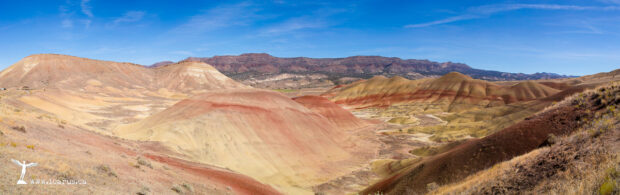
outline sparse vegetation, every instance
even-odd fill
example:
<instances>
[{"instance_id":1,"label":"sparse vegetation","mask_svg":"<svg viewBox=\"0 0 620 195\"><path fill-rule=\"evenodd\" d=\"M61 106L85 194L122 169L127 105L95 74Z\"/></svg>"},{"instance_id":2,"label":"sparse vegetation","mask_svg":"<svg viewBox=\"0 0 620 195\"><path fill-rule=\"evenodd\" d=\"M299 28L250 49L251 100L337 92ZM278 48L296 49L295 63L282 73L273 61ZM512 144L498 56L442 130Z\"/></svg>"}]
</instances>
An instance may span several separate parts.
<instances>
[{"instance_id":1,"label":"sparse vegetation","mask_svg":"<svg viewBox=\"0 0 620 195\"><path fill-rule=\"evenodd\" d=\"M148 194L149 191L150 193L150 188L146 186L143 186L141 190L135 194L140 195L144 195Z\"/></svg>"},{"instance_id":2,"label":"sparse vegetation","mask_svg":"<svg viewBox=\"0 0 620 195\"><path fill-rule=\"evenodd\" d=\"M620 193L619 185L620 181L620 158L618 151L620 144L617 139L620 134L620 117L615 107L620 101L620 89L617 84L594 90L590 90L567 99L571 104L558 103L565 106L593 110L593 120L576 119L585 123L582 128L571 135L561 137L549 136L555 144L535 150L502 163L497 164L490 168L480 172L456 183L445 185L431 192L431 194L449 194L453 193L476 194L510 194L521 193L530 194L616 194ZM616 95L609 95L610 91Z\"/></svg>"},{"instance_id":3,"label":"sparse vegetation","mask_svg":"<svg viewBox=\"0 0 620 195\"><path fill-rule=\"evenodd\" d=\"M96 167L95 166L96 171L100 174L103 174L112 177L118 177L118 175L107 165L100 165Z\"/></svg>"},{"instance_id":4,"label":"sparse vegetation","mask_svg":"<svg viewBox=\"0 0 620 195\"><path fill-rule=\"evenodd\" d=\"M193 188L190 184L184 183L183 182L182 187L184 187L187 191L192 192L193 192Z\"/></svg>"},{"instance_id":5,"label":"sparse vegetation","mask_svg":"<svg viewBox=\"0 0 620 195\"><path fill-rule=\"evenodd\" d=\"M26 132L26 128L23 126L14 126L12 127L11 128L11 129L24 133Z\"/></svg>"},{"instance_id":6,"label":"sparse vegetation","mask_svg":"<svg viewBox=\"0 0 620 195\"><path fill-rule=\"evenodd\" d=\"M427 185L427 191L432 191L438 188L439 186L437 183L433 182L429 183Z\"/></svg>"},{"instance_id":7,"label":"sparse vegetation","mask_svg":"<svg viewBox=\"0 0 620 195\"><path fill-rule=\"evenodd\" d=\"M150 162L145 159L141 158L142 157L138 157L137 160L137 164L144 166L146 166L152 169L153 167Z\"/></svg>"},{"instance_id":8,"label":"sparse vegetation","mask_svg":"<svg viewBox=\"0 0 620 195\"><path fill-rule=\"evenodd\" d=\"M177 185L173 185L171 188L171 190L175 192L180 194L181 193L182 193L181 187L180 187Z\"/></svg>"},{"instance_id":9,"label":"sparse vegetation","mask_svg":"<svg viewBox=\"0 0 620 195\"><path fill-rule=\"evenodd\" d=\"M142 167L138 164L137 163L129 162L129 165L132 167L140 169L138 168Z\"/></svg>"}]
</instances>

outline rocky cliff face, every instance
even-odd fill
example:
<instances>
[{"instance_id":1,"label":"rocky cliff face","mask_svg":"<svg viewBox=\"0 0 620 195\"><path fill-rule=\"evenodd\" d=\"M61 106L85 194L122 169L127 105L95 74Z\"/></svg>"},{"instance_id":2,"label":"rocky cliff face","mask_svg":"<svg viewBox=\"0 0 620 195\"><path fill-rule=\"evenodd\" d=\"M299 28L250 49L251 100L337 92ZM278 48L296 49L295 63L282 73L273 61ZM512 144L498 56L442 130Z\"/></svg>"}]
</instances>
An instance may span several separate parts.
<instances>
[{"instance_id":1,"label":"rocky cliff face","mask_svg":"<svg viewBox=\"0 0 620 195\"><path fill-rule=\"evenodd\" d=\"M494 80L524 80L545 79L562 78L566 76L550 73L539 73L533 74L511 73L474 69L465 64L448 62L442 63L425 60L403 59L392 57L370 56L355 56L343 58L308 58L304 57L286 58L279 58L263 53L253 53L236 56L217 56L206 58L190 57L184 61L201 61L214 66L220 71L229 76L237 80L244 80L260 76L275 75L286 73L309 74L326 74L332 82L338 83L338 79L348 77L369 78L376 75L395 76L400 76L411 79L415 79L428 76L437 76L446 74L450 72L459 72L470 76L477 79Z\"/></svg>"}]
</instances>

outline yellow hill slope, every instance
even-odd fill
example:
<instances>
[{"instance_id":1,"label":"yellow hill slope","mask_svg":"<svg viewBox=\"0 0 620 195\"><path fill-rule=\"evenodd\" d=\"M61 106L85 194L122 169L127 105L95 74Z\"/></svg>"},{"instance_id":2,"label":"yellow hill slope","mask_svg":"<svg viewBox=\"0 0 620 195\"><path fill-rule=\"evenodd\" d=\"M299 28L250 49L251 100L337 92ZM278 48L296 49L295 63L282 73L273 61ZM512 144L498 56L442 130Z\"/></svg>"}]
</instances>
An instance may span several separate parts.
<instances>
[{"instance_id":1,"label":"yellow hill slope","mask_svg":"<svg viewBox=\"0 0 620 195\"><path fill-rule=\"evenodd\" d=\"M20 87L27 86L32 89L43 88L55 88L75 90L86 88L90 86L109 87L120 89L147 89L156 90L163 88L174 91L188 92L194 90L233 88L249 88L236 82L222 74L210 65L200 62L183 62L154 68L150 68L135 64L96 60L56 54L40 54L26 57L0 73L0 84L4 87Z\"/></svg>"},{"instance_id":2,"label":"yellow hill slope","mask_svg":"<svg viewBox=\"0 0 620 195\"><path fill-rule=\"evenodd\" d=\"M332 89L322 95L337 103L356 108L370 107L375 106L385 106L410 102L422 102L446 105L446 109L450 109L457 105L462 104L486 107L487 106L498 106L523 101L527 101L549 96L559 92L559 90L534 82L528 81L512 86L502 86L487 81L475 79L457 72L451 72L439 78L432 79L408 80L401 77L388 78L382 77L376 77L363 82L359 82L346 86Z\"/></svg>"},{"instance_id":3,"label":"yellow hill slope","mask_svg":"<svg viewBox=\"0 0 620 195\"><path fill-rule=\"evenodd\" d=\"M278 93L262 90L247 89L243 90L225 90L206 93L184 100L161 112L136 123L118 128L116 132L118 136L131 139L154 141L159 141L194 160L205 163L225 167L256 178L264 182L275 184L281 188L285 186L295 186L308 187L325 181L328 177L347 173L349 165L359 163L365 160L364 156L350 153L351 148L360 151L369 146L335 128L329 120L288 98Z\"/></svg>"}]
</instances>

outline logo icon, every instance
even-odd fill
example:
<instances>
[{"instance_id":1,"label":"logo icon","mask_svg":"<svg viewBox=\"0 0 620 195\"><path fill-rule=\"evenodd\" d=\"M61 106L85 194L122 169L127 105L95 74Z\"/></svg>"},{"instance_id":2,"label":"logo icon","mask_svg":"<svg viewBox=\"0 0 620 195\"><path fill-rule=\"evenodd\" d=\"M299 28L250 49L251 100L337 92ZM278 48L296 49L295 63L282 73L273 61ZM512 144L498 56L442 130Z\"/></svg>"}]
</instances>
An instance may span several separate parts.
<instances>
[{"instance_id":1,"label":"logo icon","mask_svg":"<svg viewBox=\"0 0 620 195\"><path fill-rule=\"evenodd\" d=\"M23 163L14 159L11 159L12 162L22 167L20 179L17 182L17 184L28 184L23 180L26 172L26 168L29 167L37 166L39 164L35 163L32 163L26 164L26 161L23 161Z\"/></svg>"}]
</instances>

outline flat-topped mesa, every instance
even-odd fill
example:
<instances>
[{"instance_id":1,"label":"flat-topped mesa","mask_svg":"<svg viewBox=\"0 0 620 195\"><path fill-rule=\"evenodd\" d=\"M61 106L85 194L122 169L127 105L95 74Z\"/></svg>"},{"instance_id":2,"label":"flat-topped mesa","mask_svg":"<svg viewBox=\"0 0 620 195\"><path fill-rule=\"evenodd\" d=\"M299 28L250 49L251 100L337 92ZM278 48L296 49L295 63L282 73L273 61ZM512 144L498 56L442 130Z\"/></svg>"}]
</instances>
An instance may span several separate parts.
<instances>
[{"instance_id":1,"label":"flat-topped mesa","mask_svg":"<svg viewBox=\"0 0 620 195\"><path fill-rule=\"evenodd\" d=\"M483 70L473 68L461 63L445 62L441 63L427 60L405 59L394 57L370 56L356 56L337 58L282 57L275 57L265 53L248 53L250 54L216 56L210 57L190 57L185 60L198 61L202 61L212 65L225 74L236 79L243 79L249 76L260 76L293 72L301 74L327 74L337 78L351 77L368 78L372 75L397 75L411 79L420 78L426 76L432 77L442 75L450 72L457 71L477 79L494 80L519 80L549 78L563 78L567 76L547 73L533 74L511 73Z\"/></svg>"},{"instance_id":2,"label":"flat-topped mesa","mask_svg":"<svg viewBox=\"0 0 620 195\"><path fill-rule=\"evenodd\" d=\"M71 56L54 54L39 54L29 56L14 64L0 73L0 85L7 88L27 86L32 89L43 88L81 89L92 83L102 86L108 86L121 89L154 89L165 88L175 91L183 91L238 88L249 88L244 85L236 82L222 74L210 65L200 62L184 62L171 64L150 68L135 64L96 60Z\"/></svg>"}]
</instances>

